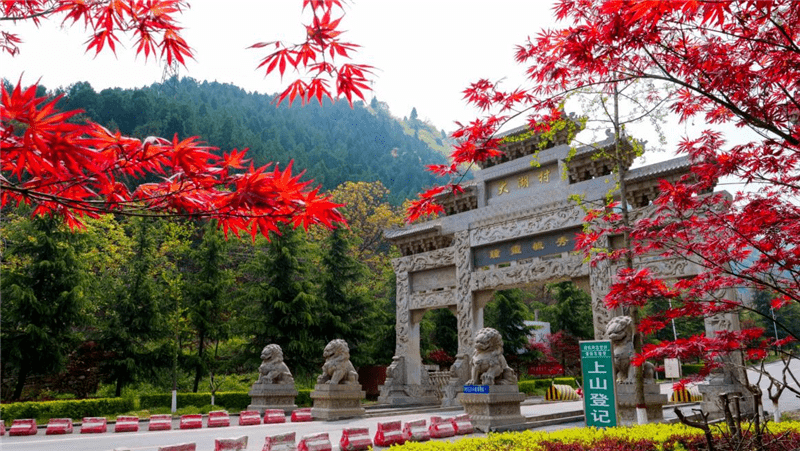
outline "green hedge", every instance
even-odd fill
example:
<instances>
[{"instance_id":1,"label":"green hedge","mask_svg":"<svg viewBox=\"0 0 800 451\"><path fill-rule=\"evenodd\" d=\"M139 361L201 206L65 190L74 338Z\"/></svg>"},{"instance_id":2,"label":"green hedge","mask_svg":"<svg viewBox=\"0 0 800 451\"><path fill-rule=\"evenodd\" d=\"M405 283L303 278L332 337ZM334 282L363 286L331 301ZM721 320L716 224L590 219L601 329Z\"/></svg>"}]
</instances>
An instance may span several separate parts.
<instances>
[{"instance_id":1,"label":"green hedge","mask_svg":"<svg viewBox=\"0 0 800 451\"><path fill-rule=\"evenodd\" d=\"M133 399L119 398L99 398L95 399L71 400L11 403L0 405L0 415L7 425L11 424L14 419L36 419L40 421L48 421L52 418L71 418L78 421L84 417L114 415L129 412L135 408Z\"/></svg>"},{"instance_id":2,"label":"green hedge","mask_svg":"<svg viewBox=\"0 0 800 451\"><path fill-rule=\"evenodd\" d=\"M701 364L682 364L681 367L682 372L682 376L686 376L690 375L697 374L703 366L702 362Z\"/></svg>"},{"instance_id":3,"label":"green hedge","mask_svg":"<svg viewBox=\"0 0 800 451\"><path fill-rule=\"evenodd\" d=\"M568 385L574 388L579 388L575 377L560 377L551 379L548 378L518 381L519 391L530 395L536 393L536 389L549 388L552 384Z\"/></svg>"},{"instance_id":4,"label":"green hedge","mask_svg":"<svg viewBox=\"0 0 800 451\"><path fill-rule=\"evenodd\" d=\"M552 383L552 379L536 379L532 380L518 381L519 391L528 394L528 395L536 393L536 389L541 389L550 387Z\"/></svg>"}]
</instances>

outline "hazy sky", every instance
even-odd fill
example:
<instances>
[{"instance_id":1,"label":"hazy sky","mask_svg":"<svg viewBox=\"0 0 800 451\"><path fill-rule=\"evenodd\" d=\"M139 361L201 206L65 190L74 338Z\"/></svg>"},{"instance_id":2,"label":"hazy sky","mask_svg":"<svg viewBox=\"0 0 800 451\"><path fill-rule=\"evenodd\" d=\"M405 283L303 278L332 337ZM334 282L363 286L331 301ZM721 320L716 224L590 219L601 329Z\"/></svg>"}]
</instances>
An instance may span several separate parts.
<instances>
[{"instance_id":1,"label":"hazy sky","mask_svg":"<svg viewBox=\"0 0 800 451\"><path fill-rule=\"evenodd\" d=\"M515 48L544 29L565 27L570 24L555 21L550 0L355 0L347 2L341 28L345 32L344 39L362 46L352 61L376 67L372 93L367 93L367 102L374 96L387 103L395 117L407 116L415 106L420 117L449 132L455 129L454 121L467 122L479 116L480 112L467 106L462 99L462 90L482 77L492 80L504 79L504 86L514 88L523 83L525 68L514 61ZM283 82L276 76L264 77L264 71L255 69L268 49L246 49L254 43L277 40L296 43L302 40L310 13L302 14L302 0L195 0L180 18L185 38L195 53L195 59L179 70L181 75L203 80L234 84L250 91L275 94L293 78L290 73ZM16 81L21 75L25 84L38 80L49 88L65 87L79 81L89 81L97 91L111 87L133 88L149 85L162 79L163 68L152 58L145 63L143 55L135 57L133 41L122 36L116 55L106 49L98 56L84 51L89 33L80 25L62 29L59 21L44 21L39 29L30 24L0 24L0 29L17 32L23 40L19 56L0 53L0 76ZM679 124L672 118L665 125L667 144L662 146L665 152L648 152L635 165L652 163L673 157L675 147L682 136L693 135L706 124ZM658 138L648 123L628 128L631 135L648 141L648 150L658 146ZM734 139L743 132L727 126L728 138ZM568 104L567 112L579 108Z\"/></svg>"},{"instance_id":2,"label":"hazy sky","mask_svg":"<svg viewBox=\"0 0 800 451\"><path fill-rule=\"evenodd\" d=\"M407 116L414 106L421 117L448 131L454 130L454 121L470 121L478 112L468 110L462 99L462 89L481 78L504 79L509 87L516 87L523 80L524 68L514 62L514 48L544 28L555 26L549 0L500 0L492 2L472 0L358 0L348 3L342 26L346 39L363 46L352 61L376 67L372 96L388 103L395 116ZM179 74L201 80L231 83L250 91L273 93L280 89L279 77L264 78L264 72L255 68L267 49L246 49L256 42L278 40L298 42L306 32L302 26L310 14L301 14L301 0L195 0L180 19L186 40L195 51L195 58ZM38 79L49 88L69 85L78 81L89 81L97 91L110 87L141 87L161 80L163 70L152 57L146 64L142 55L135 58L133 41L124 38L116 56L105 49L98 57L84 52L88 32L80 25L61 30L59 21L49 21L37 29L30 25L2 25L2 29L16 31L24 41L19 55L11 57L4 53L0 57L1 76L16 81L23 72L23 82L32 83Z\"/></svg>"}]
</instances>

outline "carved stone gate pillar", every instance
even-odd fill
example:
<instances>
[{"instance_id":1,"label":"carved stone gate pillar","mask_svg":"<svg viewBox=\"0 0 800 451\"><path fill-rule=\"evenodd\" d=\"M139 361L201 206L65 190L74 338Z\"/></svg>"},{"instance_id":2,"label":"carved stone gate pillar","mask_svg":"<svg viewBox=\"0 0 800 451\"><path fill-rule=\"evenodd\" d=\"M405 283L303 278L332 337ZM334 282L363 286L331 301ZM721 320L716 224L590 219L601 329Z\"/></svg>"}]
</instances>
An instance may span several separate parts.
<instances>
[{"instance_id":1,"label":"carved stone gate pillar","mask_svg":"<svg viewBox=\"0 0 800 451\"><path fill-rule=\"evenodd\" d=\"M469 231L464 231L455 234L454 239L456 275L457 281L456 290L458 337L458 351L455 362L451 367L450 381L445 388L442 403L444 407L457 405L456 397L461 391L464 384L470 377L470 359L472 354L476 325L483 326L483 316L482 307L476 305L471 288L472 261L470 249Z\"/></svg>"},{"instance_id":2,"label":"carved stone gate pillar","mask_svg":"<svg viewBox=\"0 0 800 451\"><path fill-rule=\"evenodd\" d=\"M591 301L593 315L594 335L595 340L600 340L605 339L605 334L606 328L609 322L613 317L621 315L621 311L612 311L607 308L604 303L604 298L609 292L613 275L612 268L608 260L603 260L594 265L590 265L589 272L589 278ZM608 238L601 238L597 246L606 247L609 245Z\"/></svg>"},{"instance_id":3,"label":"carved stone gate pillar","mask_svg":"<svg viewBox=\"0 0 800 451\"><path fill-rule=\"evenodd\" d=\"M703 383L698 385L698 389L703 396L701 407L704 412L709 414L709 418L721 418L725 415L720 395L728 392L730 399L735 396L731 394L738 393L740 398L739 404L742 414L749 415L755 413L755 407L754 398L747 388L748 381L743 358L740 352L730 354L722 358L722 368L713 372ZM731 330L741 330L738 313L732 312L728 313L721 313L704 319L706 336L710 338L716 336L718 331ZM734 299L738 295L732 288L725 291L725 299Z\"/></svg>"},{"instance_id":4,"label":"carved stone gate pillar","mask_svg":"<svg viewBox=\"0 0 800 451\"><path fill-rule=\"evenodd\" d=\"M414 268L413 258L403 257L392 261L396 277L396 348L392 363L387 370L386 382L380 388L379 402L395 406L427 404L437 404L439 401L434 388L426 371L422 365L420 350L420 322L425 310L415 311L410 310L411 291L410 284L410 273Z\"/></svg>"}]
</instances>

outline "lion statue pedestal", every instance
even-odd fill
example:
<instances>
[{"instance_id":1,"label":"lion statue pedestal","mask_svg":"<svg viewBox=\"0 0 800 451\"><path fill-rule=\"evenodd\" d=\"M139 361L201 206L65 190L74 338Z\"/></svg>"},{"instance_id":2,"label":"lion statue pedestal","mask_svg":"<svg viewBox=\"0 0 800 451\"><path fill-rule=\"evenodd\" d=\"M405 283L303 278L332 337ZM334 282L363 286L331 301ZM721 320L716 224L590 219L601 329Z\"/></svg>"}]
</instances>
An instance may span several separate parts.
<instances>
[{"instance_id":1,"label":"lion statue pedestal","mask_svg":"<svg viewBox=\"0 0 800 451\"><path fill-rule=\"evenodd\" d=\"M325 362L322 368L323 372L318 378L315 388L310 395L313 400L313 406L311 412L313 418L327 421L364 416L365 410L361 405L361 401L366 395L358 381L358 375L349 359L349 348L346 342L340 339L334 339L325 348L323 355Z\"/></svg>"},{"instance_id":2,"label":"lion statue pedestal","mask_svg":"<svg viewBox=\"0 0 800 451\"><path fill-rule=\"evenodd\" d=\"M633 336L634 332L632 318L628 316L616 316L606 326L606 337L612 342L616 384L616 394L619 420L622 425L631 425L637 423L636 408L636 396L635 367L631 365L631 360L634 355ZM663 407L668 401L668 396L661 393L659 385L655 383L655 372L653 364L649 362L643 363L644 393L648 422L658 422L663 421Z\"/></svg>"},{"instance_id":3,"label":"lion statue pedestal","mask_svg":"<svg viewBox=\"0 0 800 451\"><path fill-rule=\"evenodd\" d=\"M458 402L463 406L475 429L485 432L508 429L516 425L524 424L526 420L521 413L520 405L526 396L519 392L516 376L503 357L503 344L501 336L497 330L490 328L483 328L476 334L475 347L471 362L471 378L465 386L484 386L488 392L478 393L461 393L457 395Z\"/></svg>"},{"instance_id":4,"label":"lion statue pedestal","mask_svg":"<svg viewBox=\"0 0 800 451\"><path fill-rule=\"evenodd\" d=\"M246 410L256 410L263 415L264 411L270 409L282 409L287 414L291 413L298 406L294 403L298 393L294 385L294 381L291 373L283 360L283 354L279 345L270 344L263 349L261 355L262 363L259 368L259 379L250 389L251 403Z\"/></svg>"}]
</instances>

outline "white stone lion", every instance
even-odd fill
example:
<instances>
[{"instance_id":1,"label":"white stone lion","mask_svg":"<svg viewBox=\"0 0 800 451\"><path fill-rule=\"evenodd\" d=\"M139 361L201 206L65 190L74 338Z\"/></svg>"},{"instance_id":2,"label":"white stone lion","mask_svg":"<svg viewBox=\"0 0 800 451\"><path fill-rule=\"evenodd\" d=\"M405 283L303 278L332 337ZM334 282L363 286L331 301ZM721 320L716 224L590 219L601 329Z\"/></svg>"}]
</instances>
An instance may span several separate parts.
<instances>
[{"instance_id":1,"label":"white stone lion","mask_svg":"<svg viewBox=\"0 0 800 451\"><path fill-rule=\"evenodd\" d=\"M334 339L327 344L324 350L323 356L326 360L322 368L323 372L317 379L317 383L321 384L325 383L333 385L340 384L349 384L353 385L358 384L358 375L349 359L349 348L346 342L341 339Z\"/></svg>"},{"instance_id":2,"label":"white stone lion","mask_svg":"<svg viewBox=\"0 0 800 451\"><path fill-rule=\"evenodd\" d=\"M606 330L606 337L612 342L616 377L617 382L633 382L635 379L635 367L631 365L631 360L634 355L634 348L633 339L634 331L632 318L628 316L618 316L611 319L607 325ZM653 363L645 362L643 368L645 381L650 382L654 382L655 376Z\"/></svg>"},{"instance_id":3,"label":"white stone lion","mask_svg":"<svg viewBox=\"0 0 800 451\"><path fill-rule=\"evenodd\" d=\"M503 354L503 345L502 338L499 332L492 328L483 328L476 333L475 348L472 359L471 378L465 385L512 385L517 384L517 378L513 370L508 366Z\"/></svg>"},{"instance_id":4,"label":"white stone lion","mask_svg":"<svg viewBox=\"0 0 800 451\"><path fill-rule=\"evenodd\" d=\"M263 348L261 355L262 363L259 368L260 377L257 383L264 384L293 384L294 380L290 370L284 362L282 350L280 346L276 344L269 344Z\"/></svg>"}]
</instances>

